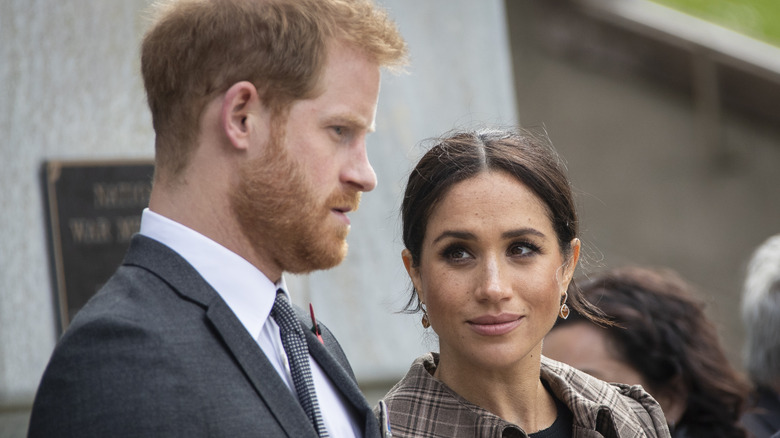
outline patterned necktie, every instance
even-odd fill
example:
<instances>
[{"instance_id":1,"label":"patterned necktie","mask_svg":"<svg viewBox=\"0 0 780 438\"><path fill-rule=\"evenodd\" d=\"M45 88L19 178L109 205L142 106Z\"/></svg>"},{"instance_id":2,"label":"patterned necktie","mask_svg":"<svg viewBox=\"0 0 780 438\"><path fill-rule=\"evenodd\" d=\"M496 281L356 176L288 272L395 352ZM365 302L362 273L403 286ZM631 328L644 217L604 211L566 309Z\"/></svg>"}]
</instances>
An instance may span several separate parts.
<instances>
[{"instance_id":1,"label":"patterned necktie","mask_svg":"<svg viewBox=\"0 0 780 438\"><path fill-rule=\"evenodd\" d=\"M315 389L309 363L309 354L303 330L292 308L283 292L279 288L271 314L279 327L283 346L287 355L294 385L300 403L316 430L319 436L323 438L328 436L317 401Z\"/></svg>"}]
</instances>

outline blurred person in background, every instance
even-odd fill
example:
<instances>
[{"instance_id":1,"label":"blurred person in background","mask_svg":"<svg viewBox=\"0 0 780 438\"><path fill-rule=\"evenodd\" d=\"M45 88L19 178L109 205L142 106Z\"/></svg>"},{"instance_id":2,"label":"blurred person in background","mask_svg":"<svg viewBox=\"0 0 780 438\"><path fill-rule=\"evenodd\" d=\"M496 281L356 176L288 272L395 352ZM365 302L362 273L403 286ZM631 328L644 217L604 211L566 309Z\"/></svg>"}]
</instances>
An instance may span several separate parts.
<instances>
[{"instance_id":1,"label":"blurred person in background","mask_svg":"<svg viewBox=\"0 0 780 438\"><path fill-rule=\"evenodd\" d=\"M749 408L742 420L745 427L757 438L765 438L780 431L780 234L768 239L755 251L748 266L742 294L742 317L746 332L746 342L744 352L744 366L755 388L750 399Z\"/></svg>"},{"instance_id":2,"label":"blurred person in background","mask_svg":"<svg viewBox=\"0 0 780 438\"><path fill-rule=\"evenodd\" d=\"M576 281L584 297L615 324L608 327L596 325L573 309L570 318L559 321L544 340L543 355L568 364L606 381L642 386L660 403L674 438L703 437L743 438L747 435L738 423L749 387L742 377L730 366L717 335L716 327L705 315L703 302L695 297L691 286L672 271L633 267L627 267L607 271Z\"/></svg>"}]
</instances>

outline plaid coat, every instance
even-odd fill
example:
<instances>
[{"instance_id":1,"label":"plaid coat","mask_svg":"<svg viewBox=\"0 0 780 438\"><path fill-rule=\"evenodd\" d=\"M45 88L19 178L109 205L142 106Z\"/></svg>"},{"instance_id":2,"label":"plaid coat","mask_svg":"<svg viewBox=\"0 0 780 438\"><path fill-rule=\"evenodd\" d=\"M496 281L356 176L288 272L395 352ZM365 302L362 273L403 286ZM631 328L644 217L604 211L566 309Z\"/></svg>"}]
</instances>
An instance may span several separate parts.
<instances>
[{"instance_id":1,"label":"plaid coat","mask_svg":"<svg viewBox=\"0 0 780 438\"><path fill-rule=\"evenodd\" d=\"M438 362L438 354L430 353L415 360L406 376L387 393L383 400L387 406L393 438L418 437L470 437L527 437L526 433L516 425L508 422L482 408L467 401L433 376ZM542 357L541 366L541 379L546 382L556 398L563 402L573 414L573 437L639 438L646 437L669 437L669 431L662 410L655 400L640 387L606 383L564 364Z\"/></svg>"}]
</instances>

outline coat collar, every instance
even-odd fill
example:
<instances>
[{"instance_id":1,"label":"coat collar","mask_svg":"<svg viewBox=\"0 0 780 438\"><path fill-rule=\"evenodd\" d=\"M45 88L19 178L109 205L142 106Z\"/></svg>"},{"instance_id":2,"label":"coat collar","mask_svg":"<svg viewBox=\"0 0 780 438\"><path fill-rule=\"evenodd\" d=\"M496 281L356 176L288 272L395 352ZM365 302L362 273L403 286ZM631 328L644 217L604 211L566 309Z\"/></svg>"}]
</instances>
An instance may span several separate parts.
<instances>
[{"instance_id":1,"label":"coat collar","mask_svg":"<svg viewBox=\"0 0 780 438\"><path fill-rule=\"evenodd\" d=\"M639 386L632 386L615 383L607 383L564 364L542 356L540 374L541 379L547 382L554 395L572 411L574 420L575 436L581 437L600 436L608 437L627 436L626 432L638 437L646 436L646 429L669 432L660 407L654 399ZM636 409L630 405L629 399L638 403L648 415L645 423L638 428Z\"/></svg>"}]
</instances>

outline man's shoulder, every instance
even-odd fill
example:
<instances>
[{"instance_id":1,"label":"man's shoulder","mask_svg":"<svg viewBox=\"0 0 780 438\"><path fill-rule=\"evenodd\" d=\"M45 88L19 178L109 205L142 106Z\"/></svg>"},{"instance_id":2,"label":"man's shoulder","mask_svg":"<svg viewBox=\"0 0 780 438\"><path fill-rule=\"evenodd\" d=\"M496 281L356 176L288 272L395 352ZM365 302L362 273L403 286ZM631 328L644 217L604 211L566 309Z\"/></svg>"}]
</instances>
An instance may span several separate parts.
<instances>
[{"instance_id":1,"label":"man's shoulder","mask_svg":"<svg viewBox=\"0 0 780 438\"><path fill-rule=\"evenodd\" d=\"M122 266L76 316L57 344L42 378L34 404L30 436L50 436L55 429L58 436L100 436L99 430L110 430L113 437L120 429L133 436L184 436L204 426L197 414L208 397L206 383L208 373L218 370L224 385L243 381L239 370L233 366L231 357L225 354L221 339L215 335L205 316L205 309L198 303L181 298L164 280L153 273L134 266ZM254 392L243 387L235 398L254 396ZM164 411L171 411L168 421L159 422L154 419ZM189 425L182 430L174 430L176 425Z\"/></svg>"},{"instance_id":2,"label":"man's shoulder","mask_svg":"<svg viewBox=\"0 0 780 438\"><path fill-rule=\"evenodd\" d=\"M146 236L136 235L131 241L130 246L122 263L107 281L75 316L66 335L71 331L81 330L81 326L90 327L117 326L122 327L142 325L153 329L156 322L165 322L180 317L190 317L185 309L199 311L211 302L216 294L194 268L175 252L163 244Z\"/></svg>"},{"instance_id":3,"label":"man's shoulder","mask_svg":"<svg viewBox=\"0 0 780 438\"><path fill-rule=\"evenodd\" d=\"M203 321L205 307L202 303L187 299L167 277L164 270L158 270L151 266L134 264L126 261L141 258L148 253L143 247L151 243L152 251L165 251L157 241L136 235L123 263L100 289L75 316L57 344L52 357L52 362L99 367L107 358L128 353L133 361L143 358L145 352L149 353L170 350L165 345L186 337L197 339L198 335L208 330ZM192 284L203 283L203 288L209 288L202 279L191 279ZM193 271L190 276L197 277L197 273Z\"/></svg>"},{"instance_id":4,"label":"man's shoulder","mask_svg":"<svg viewBox=\"0 0 780 438\"><path fill-rule=\"evenodd\" d=\"M77 313L64 335L87 328L110 326L154 325L154 321L174 317L169 308L175 305L180 299L173 288L161 277L147 270L134 266L122 265L116 271L94 296L89 299L82 309Z\"/></svg>"},{"instance_id":5,"label":"man's shoulder","mask_svg":"<svg viewBox=\"0 0 780 438\"><path fill-rule=\"evenodd\" d=\"M159 277L136 267L121 266L109 280L85 305L75 316L57 344L51 360L55 360L66 355L68 363L74 362L78 363L111 356L130 349L136 349L141 353L162 345L170 335L169 328L186 318L195 319L198 315L187 316L187 313L194 313L194 309L182 311L193 304L183 303L173 290ZM202 316L203 310L195 312Z\"/></svg>"}]
</instances>

